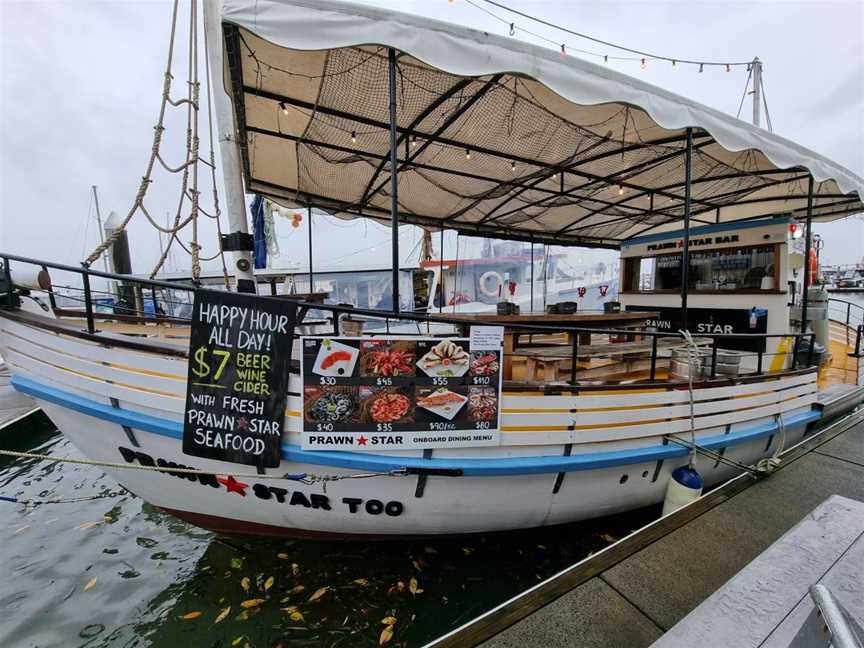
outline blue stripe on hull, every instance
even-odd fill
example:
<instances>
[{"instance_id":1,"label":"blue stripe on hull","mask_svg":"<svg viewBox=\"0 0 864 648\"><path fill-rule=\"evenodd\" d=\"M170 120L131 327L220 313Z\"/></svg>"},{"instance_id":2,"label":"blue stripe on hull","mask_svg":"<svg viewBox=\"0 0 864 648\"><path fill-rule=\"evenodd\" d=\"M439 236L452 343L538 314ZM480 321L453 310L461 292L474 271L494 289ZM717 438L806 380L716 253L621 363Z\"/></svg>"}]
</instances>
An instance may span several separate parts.
<instances>
[{"instance_id":1,"label":"blue stripe on hull","mask_svg":"<svg viewBox=\"0 0 864 648\"><path fill-rule=\"evenodd\" d=\"M688 449L673 444L560 456L508 457L425 459L417 457L399 457L340 451L305 451L295 444L282 443L281 452L285 461L367 471L382 471L406 468L433 468L462 470L465 476L496 476L569 472L645 463L685 456ZM16 374L11 382L17 390L39 399L91 416L135 429L182 440L182 422L117 408L52 387ZM700 445L715 450L770 436L777 433L779 427L772 421L734 432L700 439ZM817 410L782 417L787 429L799 428L821 418Z\"/></svg>"}]
</instances>

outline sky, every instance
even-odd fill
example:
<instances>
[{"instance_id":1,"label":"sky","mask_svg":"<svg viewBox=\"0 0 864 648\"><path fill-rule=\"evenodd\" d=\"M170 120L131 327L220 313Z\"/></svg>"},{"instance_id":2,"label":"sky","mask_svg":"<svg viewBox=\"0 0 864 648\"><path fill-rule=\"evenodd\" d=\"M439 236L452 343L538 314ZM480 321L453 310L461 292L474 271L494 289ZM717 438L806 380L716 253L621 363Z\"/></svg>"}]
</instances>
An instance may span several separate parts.
<instances>
[{"instance_id":1,"label":"sky","mask_svg":"<svg viewBox=\"0 0 864 648\"><path fill-rule=\"evenodd\" d=\"M91 186L97 185L103 219L112 209L124 216L131 206L147 162L160 101L167 50L171 8L169 1L101 0L0 0L0 250L76 264L99 242ZM679 59L749 60L758 55L763 62L765 91L775 132L820 153L864 177L864 3L860 0L818 1L690 1L502 0L503 4L597 38ZM571 47L616 55L616 50L580 40L474 0L365 0L365 4L397 9L502 34L510 29L500 20L515 21L517 38L549 47L524 29ZM737 114L746 79L745 69L707 69L702 75L695 69L652 60L643 71L638 61L610 61L609 66L732 115ZM389 266L388 228L366 221L345 222L316 215L313 232L315 267L322 269L343 264ZM823 263L853 263L864 257L864 219L858 217L816 227L825 242ZM134 272L148 272L159 255L161 244L153 228L138 213L130 226ZM288 221L277 221L281 253L273 265L305 268L308 262L306 221L295 230ZM156 173L145 204L160 221L176 208L178 189L174 176ZM171 110L166 122L165 159L171 165L183 160L185 115ZM399 228L403 262L416 261L420 233L412 226ZM183 36L175 57L175 96L182 94L187 58ZM573 261L588 263L615 258L609 251L573 250ZM216 252L215 230L207 221L200 232L204 256ZM463 258L479 251L479 242L462 237L459 246ZM203 177L201 190L205 209L212 199L209 176ZM456 236L445 238L445 257L455 256ZM173 260L179 269L189 266L180 250ZM750 120L750 105L746 100L741 117ZM203 154L209 151L204 120ZM497 19L473 5L492 11Z\"/></svg>"}]
</instances>

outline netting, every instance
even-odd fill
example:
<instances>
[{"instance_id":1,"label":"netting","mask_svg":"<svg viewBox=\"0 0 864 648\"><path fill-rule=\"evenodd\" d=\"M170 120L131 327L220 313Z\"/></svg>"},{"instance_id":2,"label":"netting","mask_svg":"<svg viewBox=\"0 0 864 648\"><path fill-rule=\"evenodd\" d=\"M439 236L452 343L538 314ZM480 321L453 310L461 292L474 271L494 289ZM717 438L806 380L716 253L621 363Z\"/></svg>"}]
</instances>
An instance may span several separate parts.
<instances>
[{"instance_id":1,"label":"netting","mask_svg":"<svg viewBox=\"0 0 864 648\"><path fill-rule=\"evenodd\" d=\"M463 232L552 243L613 246L626 237L678 225L684 215L685 131L661 129L642 109L622 103L585 106L566 101L536 80L506 73L475 78L452 75L404 54L397 61L396 106L398 133L398 203L401 221L426 226L442 226ZM350 47L312 53L281 48L227 25L229 51L233 39L237 64L231 70L245 136L248 187L294 205L313 205L337 215L389 219L390 199L388 50L381 46ZM702 131L696 131L693 142L691 212L696 224L801 212L806 208L807 174L800 169L778 170L758 151L729 152ZM857 197L832 194L833 186L819 187L814 215L825 219L863 209Z\"/></svg>"}]
</instances>

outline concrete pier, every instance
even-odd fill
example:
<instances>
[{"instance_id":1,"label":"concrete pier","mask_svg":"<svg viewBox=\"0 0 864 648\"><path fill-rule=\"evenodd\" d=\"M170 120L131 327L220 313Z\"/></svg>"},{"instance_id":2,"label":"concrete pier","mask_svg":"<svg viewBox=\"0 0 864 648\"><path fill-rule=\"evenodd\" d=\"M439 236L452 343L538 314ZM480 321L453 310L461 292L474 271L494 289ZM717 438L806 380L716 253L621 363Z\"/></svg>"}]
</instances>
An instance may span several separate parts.
<instances>
[{"instance_id":1,"label":"concrete pier","mask_svg":"<svg viewBox=\"0 0 864 648\"><path fill-rule=\"evenodd\" d=\"M780 469L769 478L756 481L742 476L713 491L696 503L658 521L507 602L432 643L436 648L480 645L484 648L520 648L526 646L598 648L647 648L827 498L836 494L864 502L864 414L858 412L828 425L823 432L787 452Z\"/></svg>"}]
</instances>

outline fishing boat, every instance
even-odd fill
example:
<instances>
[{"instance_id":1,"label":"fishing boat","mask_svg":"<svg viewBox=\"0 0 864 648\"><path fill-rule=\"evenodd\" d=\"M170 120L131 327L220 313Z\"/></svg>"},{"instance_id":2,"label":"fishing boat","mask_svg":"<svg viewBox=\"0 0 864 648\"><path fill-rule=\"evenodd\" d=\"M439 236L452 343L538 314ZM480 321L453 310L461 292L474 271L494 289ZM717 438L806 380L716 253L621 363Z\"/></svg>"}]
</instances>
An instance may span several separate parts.
<instances>
[{"instance_id":1,"label":"fishing boat","mask_svg":"<svg viewBox=\"0 0 864 648\"><path fill-rule=\"evenodd\" d=\"M762 475L783 450L817 429L839 390L848 408L860 401L864 362L858 310L840 319L810 291L812 224L863 212L864 180L815 152L707 107L600 66L511 39L388 10L327 0L207 0L204 5L205 37L213 91L192 96L183 109L212 101L227 193L223 202L229 223L220 246L231 258L226 290L94 270L95 253L80 267L2 253L0 345L18 391L32 396L84 456L142 499L194 524L227 533L360 539L502 531L563 523L659 504L683 470L709 487L745 470ZM401 223L512 242L621 250L619 296L600 311L553 308L546 312L518 312L504 294L492 312L407 312L401 309L397 228ZM294 209L317 209L344 218L371 218L392 226L391 310L322 303L311 294L272 295L256 287L244 190ZM31 268L80 278L80 309L23 309ZM90 282L102 276L130 293L131 312L97 312ZM188 317L142 305L162 292L187 292L194 307ZM192 148L187 167L197 166L203 154ZM169 67L163 103L172 97ZM52 295L47 276L38 287Z\"/></svg>"}]
</instances>

